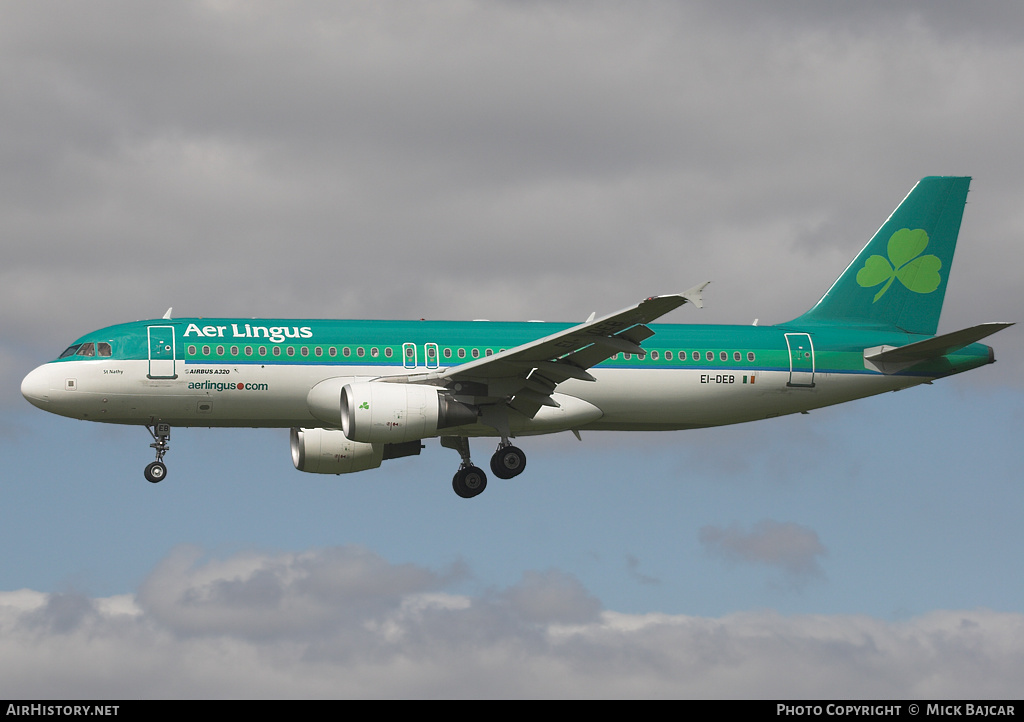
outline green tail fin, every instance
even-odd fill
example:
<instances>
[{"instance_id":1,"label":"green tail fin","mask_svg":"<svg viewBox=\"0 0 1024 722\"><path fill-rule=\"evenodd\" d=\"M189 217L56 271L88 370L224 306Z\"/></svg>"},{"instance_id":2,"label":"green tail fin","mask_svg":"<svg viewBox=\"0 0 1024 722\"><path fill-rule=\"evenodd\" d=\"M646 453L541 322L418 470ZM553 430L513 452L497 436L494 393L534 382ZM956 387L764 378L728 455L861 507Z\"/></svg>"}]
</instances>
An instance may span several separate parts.
<instances>
[{"instance_id":1,"label":"green tail fin","mask_svg":"<svg viewBox=\"0 0 1024 722\"><path fill-rule=\"evenodd\" d=\"M793 321L792 325L837 324L899 329L909 333L933 335L937 329L970 181L970 177L925 177L916 185L831 288L811 310Z\"/></svg>"}]
</instances>

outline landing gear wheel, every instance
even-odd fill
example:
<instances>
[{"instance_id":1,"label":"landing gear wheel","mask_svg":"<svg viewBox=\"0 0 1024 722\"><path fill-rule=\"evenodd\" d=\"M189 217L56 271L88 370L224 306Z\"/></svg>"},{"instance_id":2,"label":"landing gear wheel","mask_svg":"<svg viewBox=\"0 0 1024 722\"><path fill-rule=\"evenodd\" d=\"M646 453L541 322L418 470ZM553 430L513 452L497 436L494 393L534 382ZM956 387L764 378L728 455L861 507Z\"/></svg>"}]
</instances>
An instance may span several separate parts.
<instances>
[{"instance_id":1,"label":"landing gear wheel","mask_svg":"<svg viewBox=\"0 0 1024 722\"><path fill-rule=\"evenodd\" d=\"M520 449L514 446L505 446L497 450L491 458L490 463L491 469L495 476L502 479L510 479L520 474L525 469L526 463L526 457L524 452Z\"/></svg>"},{"instance_id":2,"label":"landing gear wheel","mask_svg":"<svg viewBox=\"0 0 1024 722\"><path fill-rule=\"evenodd\" d=\"M463 498L471 498L477 496L485 490L486 486L486 476L482 470L474 466L469 466L460 469L455 475L453 479L453 489L457 495Z\"/></svg>"},{"instance_id":3,"label":"landing gear wheel","mask_svg":"<svg viewBox=\"0 0 1024 722\"><path fill-rule=\"evenodd\" d=\"M166 465L161 462L157 461L149 464L145 469L144 475L147 480L152 483L158 483L166 477L167 471Z\"/></svg>"}]
</instances>

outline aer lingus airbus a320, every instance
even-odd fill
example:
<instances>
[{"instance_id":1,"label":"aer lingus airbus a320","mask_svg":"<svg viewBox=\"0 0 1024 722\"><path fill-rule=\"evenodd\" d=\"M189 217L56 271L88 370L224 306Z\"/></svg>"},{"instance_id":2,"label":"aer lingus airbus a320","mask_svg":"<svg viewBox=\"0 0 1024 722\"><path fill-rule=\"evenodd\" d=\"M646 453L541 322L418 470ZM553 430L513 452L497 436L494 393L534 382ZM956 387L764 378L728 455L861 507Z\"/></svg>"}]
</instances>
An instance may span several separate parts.
<instances>
[{"instance_id":1,"label":"aer lingus airbus a320","mask_svg":"<svg viewBox=\"0 0 1024 722\"><path fill-rule=\"evenodd\" d=\"M340 474L376 468L389 459L420 454L422 440L435 437L462 457L452 485L459 497L474 497L486 487L486 474L471 461L468 438L490 436L500 440L489 464L493 475L508 480L525 470L526 455L510 441L514 438L558 432L679 430L745 422L795 413L925 383L994 362L993 350L977 341L1012 324L990 322L935 337L970 181L968 177L928 177L919 182L815 307L790 322L770 326L679 325L651 323L688 302L700 307L704 283L685 293L650 297L627 309L580 323L447 321L283 320L170 318L121 324L85 334L53 361L31 371L20 386L24 397L41 409L76 419L147 426L157 458L145 470L147 480L158 483L168 472L163 462L172 426L290 427L294 467L305 472Z\"/></svg>"}]
</instances>

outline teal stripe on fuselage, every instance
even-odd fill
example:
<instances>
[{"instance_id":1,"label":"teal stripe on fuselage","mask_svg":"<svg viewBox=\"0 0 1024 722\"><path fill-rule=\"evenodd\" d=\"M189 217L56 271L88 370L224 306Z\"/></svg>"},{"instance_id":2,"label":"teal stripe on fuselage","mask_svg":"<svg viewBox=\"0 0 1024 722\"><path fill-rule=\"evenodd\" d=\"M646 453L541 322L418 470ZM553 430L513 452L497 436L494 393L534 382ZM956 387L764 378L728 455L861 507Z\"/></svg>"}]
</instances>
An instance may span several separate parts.
<instances>
[{"instance_id":1,"label":"teal stripe on fuselage","mask_svg":"<svg viewBox=\"0 0 1024 722\"><path fill-rule=\"evenodd\" d=\"M405 372L403 344L414 344L416 370L426 368L426 344L437 344L439 358L429 366L451 367L474 359L473 350L481 357L571 328L571 323L455 321L225 319L161 319L116 325L87 334L74 343L104 341L111 344L114 358L148 360L148 327L174 325L176 338L175 358L187 364L256 364L271 365L378 366ZM738 372L788 371L791 363L785 333L809 333L813 344L815 373L875 374L864 367L863 349L879 345L902 346L928 337L893 331L865 330L816 325L808 327L650 324L655 335L643 343L645 358L620 354L600 364L597 368L725 370ZM914 375L947 375L988 362L989 347L975 343L950 356L905 372ZM82 360L72 355L64 360Z\"/></svg>"}]
</instances>

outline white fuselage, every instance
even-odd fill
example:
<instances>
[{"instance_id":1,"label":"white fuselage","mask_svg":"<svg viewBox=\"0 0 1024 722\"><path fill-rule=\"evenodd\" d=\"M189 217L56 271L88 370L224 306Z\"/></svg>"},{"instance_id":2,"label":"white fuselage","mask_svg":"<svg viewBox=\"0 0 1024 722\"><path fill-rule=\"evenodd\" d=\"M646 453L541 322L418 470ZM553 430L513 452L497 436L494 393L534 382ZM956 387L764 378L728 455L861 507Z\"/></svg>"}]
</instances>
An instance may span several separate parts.
<instances>
[{"instance_id":1,"label":"white fuselage","mask_svg":"<svg viewBox=\"0 0 1024 722\"><path fill-rule=\"evenodd\" d=\"M317 384L328 379L368 380L395 373L393 368L367 365L337 369L321 365L215 365L199 363L181 365L177 379L149 379L147 360L91 359L46 364L29 373L22 385L24 396L42 409L68 417L120 424L150 424L158 421L175 426L289 427L324 426L324 421L311 414L307 396ZM592 369L596 382L569 379L558 386L556 394L571 402L559 404L564 411L544 408L534 421L523 418L512 426L517 434L543 433L563 429L643 430L686 429L743 422L799 412L915 385L928 380L922 377L818 372L811 387L789 386L790 372L765 370L743 375L734 370L684 369ZM494 435L496 430L480 423L445 431L462 435ZM572 399L578 399L599 410L599 415L573 408Z\"/></svg>"}]
</instances>

